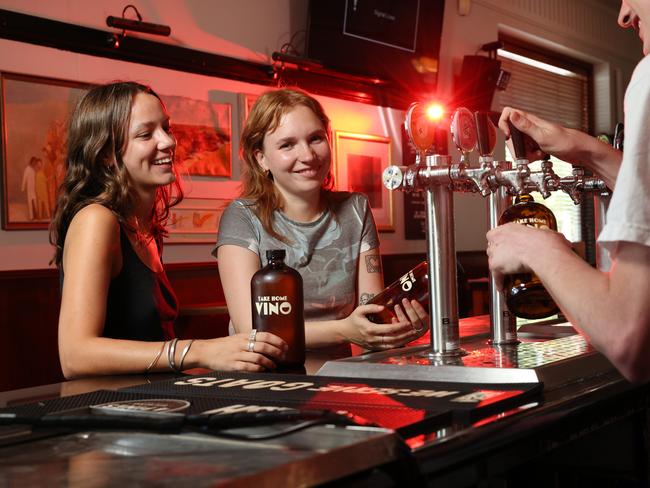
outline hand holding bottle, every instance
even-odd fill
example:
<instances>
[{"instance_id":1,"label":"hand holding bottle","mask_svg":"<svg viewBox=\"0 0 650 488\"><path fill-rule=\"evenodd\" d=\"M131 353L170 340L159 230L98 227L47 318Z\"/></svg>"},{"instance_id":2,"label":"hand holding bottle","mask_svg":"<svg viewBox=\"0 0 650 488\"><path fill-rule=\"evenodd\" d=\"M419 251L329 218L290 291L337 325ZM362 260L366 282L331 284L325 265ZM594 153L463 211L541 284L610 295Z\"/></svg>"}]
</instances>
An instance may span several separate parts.
<instances>
[{"instance_id":1,"label":"hand holding bottle","mask_svg":"<svg viewBox=\"0 0 650 488\"><path fill-rule=\"evenodd\" d=\"M557 251L571 250L571 243L560 233L547 229L538 229L515 223L507 223L490 230L487 234L487 252L489 260L489 266L496 280L498 289L503 290L503 276L507 275L531 271L533 261L545 253Z\"/></svg>"},{"instance_id":2,"label":"hand holding bottle","mask_svg":"<svg viewBox=\"0 0 650 488\"><path fill-rule=\"evenodd\" d=\"M384 306L373 304L362 305L358 307L345 319L341 321L342 326L341 333L347 341L369 350L384 350L403 346L419 337L427 330L428 314L416 300L409 303L406 299L400 308L398 304L395 308L396 316L388 323L375 323L368 320L367 315L380 313L384 310Z\"/></svg>"},{"instance_id":3,"label":"hand holding bottle","mask_svg":"<svg viewBox=\"0 0 650 488\"><path fill-rule=\"evenodd\" d=\"M428 330L429 324L429 317L428 312L420 302L414 299L403 298L401 304L395 305L394 310L397 317L392 319L392 323L404 322L408 321L413 329L416 333L416 338L422 336Z\"/></svg>"},{"instance_id":4,"label":"hand holding bottle","mask_svg":"<svg viewBox=\"0 0 650 488\"><path fill-rule=\"evenodd\" d=\"M276 369L276 363L280 362L285 359L288 348L287 343L276 335L265 332L258 332L253 336L255 340L251 341L252 333L241 333L225 337L206 340L195 340L187 356L186 364L189 368L200 367L223 371L240 371L257 372Z\"/></svg>"},{"instance_id":5,"label":"hand holding bottle","mask_svg":"<svg viewBox=\"0 0 650 488\"><path fill-rule=\"evenodd\" d=\"M376 323L389 323L397 316L394 312L399 305L403 303L409 304L412 301L416 301L424 307L428 304L429 293L428 280L428 266L427 261L423 261L391 284L380 293L371 298L367 303L372 304L385 305L384 309L378 313L368 314L368 319ZM413 314L406 314L410 316Z\"/></svg>"}]
</instances>

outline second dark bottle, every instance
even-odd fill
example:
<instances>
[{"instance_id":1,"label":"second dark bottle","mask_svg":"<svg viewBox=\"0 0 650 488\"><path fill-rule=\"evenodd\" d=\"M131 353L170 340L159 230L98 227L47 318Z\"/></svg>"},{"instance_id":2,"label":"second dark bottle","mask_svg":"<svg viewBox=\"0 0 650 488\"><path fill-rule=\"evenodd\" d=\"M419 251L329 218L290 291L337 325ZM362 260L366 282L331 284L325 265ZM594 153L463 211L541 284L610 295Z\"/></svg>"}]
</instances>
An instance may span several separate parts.
<instances>
[{"instance_id":1,"label":"second dark bottle","mask_svg":"<svg viewBox=\"0 0 650 488\"><path fill-rule=\"evenodd\" d=\"M377 304L385 306L384 310L375 314L368 314L367 316L370 321L377 323L391 323L391 320L394 315L393 309L395 305L400 304L404 298L411 300L417 300L423 307L427 308L429 294L428 273L428 266L427 261L423 261L414 268L405 274L367 302L369 304Z\"/></svg>"},{"instance_id":2,"label":"second dark bottle","mask_svg":"<svg viewBox=\"0 0 650 488\"><path fill-rule=\"evenodd\" d=\"M511 313L519 317L529 319L538 319L547 317L558 313L559 309L535 273L520 273L504 276L504 293L507 306ZM551 230L557 230L556 218L550 209L542 204L535 202L532 196L527 193L516 197L515 204L504 211L499 221L499 225L512 222L538 228L547 228Z\"/></svg>"},{"instance_id":3,"label":"second dark bottle","mask_svg":"<svg viewBox=\"0 0 650 488\"><path fill-rule=\"evenodd\" d=\"M284 263L286 250L267 250L266 255L268 264L256 272L251 279L251 293L252 327L258 330L272 333L280 337L288 344L289 348L285 360L277 365L277 372L292 373L305 373L305 342L303 304L303 283L301 275L295 270Z\"/></svg>"}]
</instances>

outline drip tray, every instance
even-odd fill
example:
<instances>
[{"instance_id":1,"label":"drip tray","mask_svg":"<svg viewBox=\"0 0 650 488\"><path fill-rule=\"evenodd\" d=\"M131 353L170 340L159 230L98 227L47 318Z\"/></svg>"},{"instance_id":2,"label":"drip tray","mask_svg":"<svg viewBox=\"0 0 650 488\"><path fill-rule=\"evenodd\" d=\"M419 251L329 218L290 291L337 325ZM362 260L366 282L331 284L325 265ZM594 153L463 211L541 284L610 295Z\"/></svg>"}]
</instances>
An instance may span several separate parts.
<instances>
[{"instance_id":1,"label":"drip tray","mask_svg":"<svg viewBox=\"0 0 650 488\"><path fill-rule=\"evenodd\" d=\"M578 333L550 340L523 342L513 345L491 346L484 338L461 344L466 355L455 357L436 358L430 353L431 347L427 345L397 349L326 362L316 375L355 378L374 378L495 384L512 383L544 383L546 388L552 388L578 379L600 374L614 370L613 366Z\"/></svg>"}]
</instances>

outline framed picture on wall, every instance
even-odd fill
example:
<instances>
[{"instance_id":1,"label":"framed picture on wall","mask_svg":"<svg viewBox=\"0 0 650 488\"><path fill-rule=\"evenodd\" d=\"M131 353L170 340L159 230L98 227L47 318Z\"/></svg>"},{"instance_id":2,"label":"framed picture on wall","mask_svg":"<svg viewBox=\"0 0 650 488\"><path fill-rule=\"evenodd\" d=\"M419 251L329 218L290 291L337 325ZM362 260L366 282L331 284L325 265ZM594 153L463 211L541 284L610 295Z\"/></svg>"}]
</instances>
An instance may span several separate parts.
<instances>
[{"instance_id":1,"label":"framed picture on wall","mask_svg":"<svg viewBox=\"0 0 650 488\"><path fill-rule=\"evenodd\" d=\"M183 167L182 172L192 175L201 176L230 177L232 173L232 140L231 105L227 103L220 103L172 95L161 95L170 117L172 131L177 141L175 156L175 161Z\"/></svg>"},{"instance_id":2,"label":"framed picture on wall","mask_svg":"<svg viewBox=\"0 0 650 488\"><path fill-rule=\"evenodd\" d=\"M170 244L216 243L217 233L220 219L223 212L231 200L227 199L207 198L185 198L180 204L170 209L170 214L167 224L168 236L164 242Z\"/></svg>"},{"instance_id":3,"label":"framed picture on wall","mask_svg":"<svg viewBox=\"0 0 650 488\"><path fill-rule=\"evenodd\" d=\"M69 81L2 72L1 76L2 92L1 114L2 122L2 227L7 230L26 229L47 229L55 207L56 192L63 179L65 172L64 162L67 136L67 126L70 115L80 98L91 85Z\"/></svg>"},{"instance_id":4,"label":"framed picture on wall","mask_svg":"<svg viewBox=\"0 0 650 488\"><path fill-rule=\"evenodd\" d=\"M365 193L368 197L378 231L394 231L392 194L382 184L382 172L389 164L391 152L391 142L390 138L380 136L339 131L334 131L335 169L334 173L337 190Z\"/></svg>"},{"instance_id":5,"label":"framed picture on wall","mask_svg":"<svg viewBox=\"0 0 650 488\"><path fill-rule=\"evenodd\" d=\"M259 95L250 94L246 93L242 93L240 96L241 120L241 126L243 127L250 113L252 107L259 96Z\"/></svg>"}]
</instances>

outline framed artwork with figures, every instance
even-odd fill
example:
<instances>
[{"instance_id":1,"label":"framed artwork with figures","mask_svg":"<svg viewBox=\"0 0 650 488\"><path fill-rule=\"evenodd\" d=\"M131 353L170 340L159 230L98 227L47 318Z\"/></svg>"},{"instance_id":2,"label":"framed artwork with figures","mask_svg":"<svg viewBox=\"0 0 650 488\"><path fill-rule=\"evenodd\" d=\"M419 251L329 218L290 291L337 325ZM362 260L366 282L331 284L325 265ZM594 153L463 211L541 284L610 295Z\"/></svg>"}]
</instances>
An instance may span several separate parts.
<instances>
[{"instance_id":1,"label":"framed artwork with figures","mask_svg":"<svg viewBox=\"0 0 650 488\"><path fill-rule=\"evenodd\" d=\"M2 192L3 196L2 227L6 230L47 229L55 207L57 190L65 175L65 159L68 120L78 101L91 85L71 81L3 72L1 76L2 92L1 114L2 122Z\"/></svg>"}]
</instances>

